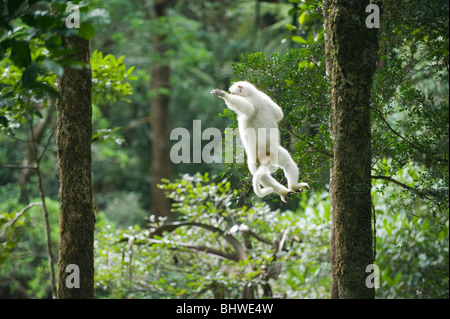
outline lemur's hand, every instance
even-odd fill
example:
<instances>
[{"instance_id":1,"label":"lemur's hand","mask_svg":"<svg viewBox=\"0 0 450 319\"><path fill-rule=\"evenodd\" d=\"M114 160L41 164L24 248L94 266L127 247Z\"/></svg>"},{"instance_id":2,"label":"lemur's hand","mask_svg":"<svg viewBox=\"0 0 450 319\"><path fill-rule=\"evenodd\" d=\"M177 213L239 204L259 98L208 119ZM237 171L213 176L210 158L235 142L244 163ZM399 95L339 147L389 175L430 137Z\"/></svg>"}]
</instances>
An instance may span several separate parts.
<instances>
[{"instance_id":1,"label":"lemur's hand","mask_svg":"<svg viewBox=\"0 0 450 319\"><path fill-rule=\"evenodd\" d=\"M214 96L221 97L221 98L225 96L226 94L226 92L222 90L218 89L214 89L210 91L210 94Z\"/></svg>"}]
</instances>

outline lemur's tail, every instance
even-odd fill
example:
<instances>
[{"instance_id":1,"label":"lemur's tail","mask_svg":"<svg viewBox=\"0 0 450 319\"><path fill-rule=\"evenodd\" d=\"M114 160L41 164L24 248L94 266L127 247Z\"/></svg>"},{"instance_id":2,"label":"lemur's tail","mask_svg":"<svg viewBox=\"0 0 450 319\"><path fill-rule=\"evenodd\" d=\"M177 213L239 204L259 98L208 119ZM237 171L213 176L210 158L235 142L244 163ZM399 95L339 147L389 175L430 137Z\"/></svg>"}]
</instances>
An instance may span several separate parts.
<instances>
[{"instance_id":1,"label":"lemur's tail","mask_svg":"<svg viewBox=\"0 0 450 319\"><path fill-rule=\"evenodd\" d=\"M253 188L256 195L260 197L264 197L270 194L274 191L272 187L269 187L261 188L261 180L264 175L269 174L268 167L269 166L264 165L260 165L258 169L255 172L253 176Z\"/></svg>"}]
</instances>

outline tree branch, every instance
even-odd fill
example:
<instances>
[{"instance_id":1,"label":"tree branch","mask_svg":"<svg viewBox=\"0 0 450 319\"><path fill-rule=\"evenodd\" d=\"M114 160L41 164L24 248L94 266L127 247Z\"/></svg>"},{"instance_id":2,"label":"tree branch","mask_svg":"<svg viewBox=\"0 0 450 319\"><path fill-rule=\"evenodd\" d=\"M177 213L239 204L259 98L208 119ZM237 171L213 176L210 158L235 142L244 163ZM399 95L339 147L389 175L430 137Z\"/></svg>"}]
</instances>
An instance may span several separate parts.
<instances>
[{"instance_id":1,"label":"tree branch","mask_svg":"<svg viewBox=\"0 0 450 319\"><path fill-rule=\"evenodd\" d=\"M37 168L37 167L30 165L24 165L6 164L0 164L0 168L4 168L21 169L29 169L36 170Z\"/></svg>"},{"instance_id":2,"label":"tree branch","mask_svg":"<svg viewBox=\"0 0 450 319\"><path fill-rule=\"evenodd\" d=\"M387 120L380 111L373 107L371 107L372 109L375 113L383 122L391 132L397 136L402 140L407 143L413 148L429 156L429 158L439 162L444 162L448 163L449 161L448 159L435 157L434 155L430 154L420 146L414 143L403 136L399 133L389 124Z\"/></svg>"},{"instance_id":3,"label":"tree branch","mask_svg":"<svg viewBox=\"0 0 450 319\"><path fill-rule=\"evenodd\" d=\"M199 227L218 234L224 238L234 249L236 253L237 260L244 260L247 258L245 250L237 239L231 235L226 233L220 229L213 226L201 223L195 222L172 222L159 227L149 235L149 238L153 238L155 236L162 236L163 231L171 232L180 227L185 226L190 226Z\"/></svg>"},{"instance_id":4,"label":"tree branch","mask_svg":"<svg viewBox=\"0 0 450 319\"><path fill-rule=\"evenodd\" d=\"M170 246L169 249L177 250L181 250L182 248L186 248L192 250L206 253L215 255L221 258L232 260L237 262L240 260L239 256L238 256L234 254L229 254L216 249L205 246L198 245L186 243L168 241L153 239L154 238L150 238L146 241L151 244L168 244L173 245L175 246Z\"/></svg>"},{"instance_id":5,"label":"tree branch","mask_svg":"<svg viewBox=\"0 0 450 319\"><path fill-rule=\"evenodd\" d=\"M57 294L56 285L56 280L54 270L54 259L52 251L51 235L50 230L49 216L46 204L45 197L44 189L41 176L40 169L40 161L47 148L51 138L53 131L48 139L43 151L41 155L38 155L37 144L35 133L33 129L33 124L31 121L30 126L30 131L31 137L30 150L32 155L36 162L36 169L37 181L43 212L45 230L46 242L47 253L48 257L50 274L50 278L52 294L55 299ZM43 131L39 137L41 139Z\"/></svg>"},{"instance_id":6,"label":"tree branch","mask_svg":"<svg viewBox=\"0 0 450 319\"><path fill-rule=\"evenodd\" d=\"M414 191L420 194L421 195L426 195L424 196L430 195L436 197L440 196L439 191L438 191L431 189L418 189L407 185L387 176L377 175L371 176L372 179L379 179L389 181L410 191Z\"/></svg>"},{"instance_id":7,"label":"tree branch","mask_svg":"<svg viewBox=\"0 0 450 319\"><path fill-rule=\"evenodd\" d=\"M410 190L414 190L414 188L398 181L390 177L386 176L379 175L375 175L370 177L373 179L379 179L388 181L393 183L406 189Z\"/></svg>"},{"instance_id":8,"label":"tree branch","mask_svg":"<svg viewBox=\"0 0 450 319\"><path fill-rule=\"evenodd\" d=\"M280 126L287 130L291 134L305 142L306 144L319 153L320 153L329 157L333 158L333 154L329 152L326 150L318 148L308 141L302 136L296 133L290 128L286 125L282 124L280 124Z\"/></svg>"},{"instance_id":9,"label":"tree branch","mask_svg":"<svg viewBox=\"0 0 450 319\"><path fill-rule=\"evenodd\" d=\"M251 230L245 225L245 227L242 227L242 224L239 228L240 231L249 235L260 241L269 245L273 244L272 243L272 242L266 239L261 237L257 234Z\"/></svg>"},{"instance_id":10,"label":"tree branch","mask_svg":"<svg viewBox=\"0 0 450 319\"><path fill-rule=\"evenodd\" d=\"M8 228L12 226L18 219L22 214L23 214L29 209L34 206L42 206L42 204L38 202L34 202L27 205L17 214L16 215L12 220L5 224L5 226L3 230L0 234L0 244L6 242L6 234L8 230Z\"/></svg>"}]
</instances>

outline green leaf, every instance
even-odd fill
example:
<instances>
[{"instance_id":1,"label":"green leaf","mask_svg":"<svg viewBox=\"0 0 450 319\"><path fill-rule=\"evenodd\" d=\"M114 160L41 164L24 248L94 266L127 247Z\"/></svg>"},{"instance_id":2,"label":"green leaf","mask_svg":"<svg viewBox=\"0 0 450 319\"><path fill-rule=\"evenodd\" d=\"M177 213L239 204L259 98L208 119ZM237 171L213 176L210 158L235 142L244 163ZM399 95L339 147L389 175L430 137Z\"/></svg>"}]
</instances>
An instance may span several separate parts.
<instances>
[{"instance_id":1,"label":"green leaf","mask_svg":"<svg viewBox=\"0 0 450 319\"><path fill-rule=\"evenodd\" d=\"M0 18L0 26L5 29L8 30L13 30L13 27L6 21L2 18L1 20Z\"/></svg>"},{"instance_id":2,"label":"green leaf","mask_svg":"<svg viewBox=\"0 0 450 319\"><path fill-rule=\"evenodd\" d=\"M0 126L7 127L8 125L8 120L5 116L1 115L0 116Z\"/></svg>"},{"instance_id":3,"label":"green leaf","mask_svg":"<svg viewBox=\"0 0 450 319\"><path fill-rule=\"evenodd\" d=\"M57 20L55 17L49 14L45 15L42 15L37 18L37 23L40 28L44 30L45 30L49 29L52 25L56 24Z\"/></svg>"},{"instance_id":4,"label":"green leaf","mask_svg":"<svg viewBox=\"0 0 450 319\"><path fill-rule=\"evenodd\" d=\"M116 143L116 144L121 145L125 142L124 141L123 139L119 137L117 132L122 128L120 127L114 127L116 128L108 129L101 129L96 132L92 137L91 143L97 141L101 143L111 140Z\"/></svg>"},{"instance_id":5,"label":"green leaf","mask_svg":"<svg viewBox=\"0 0 450 319\"><path fill-rule=\"evenodd\" d=\"M305 22L307 14L306 16L306 12L304 12L299 16L298 20L300 25L301 25Z\"/></svg>"},{"instance_id":6,"label":"green leaf","mask_svg":"<svg viewBox=\"0 0 450 319\"><path fill-rule=\"evenodd\" d=\"M27 89L31 89L31 88L35 87L36 82L36 78L39 72L39 67L36 63L31 63L25 70L22 75L21 80L22 86Z\"/></svg>"},{"instance_id":7,"label":"green leaf","mask_svg":"<svg viewBox=\"0 0 450 319\"><path fill-rule=\"evenodd\" d=\"M52 48L57 48L62 46L62 39L58 34L47 39L45 42L46 47L50 50L54 49Z\"/></svg>"},{"instance_id":8,"label":"green leaf","mask_svg":"<svg viewBox=\"0 0 450 319\"><path fill-rule=\"evenodd\" d=\"M304 60L305 61L301 61L298 66L298 69L304 68L308 66L309 62L308 64L308 61Z\"/></svg>"},{"instance_id":9,"label":"green leaf","mask_svg":"<svg viewBox=\"0 0 450 319\"><path fill-rule=\"evenodd\" d=\"M19 7L26 1L24 0L9 0L7 4L8 11L10 16L14 15L14 14Z\"/></svg>"},{"instance_id":10,"label":"green leaf","mask_svg":"<svg viewBox=\"0 0 450 319\"><path fill-rule=\"evenodd\" d=\"M34 112L34 114L38 116L38 117L42 119L43 117L42 113L41 112L39 109L35 109Z\"/></svg>"},{"instance_id":11,"label":"green leaf","mask_svg":"<svg viewBox=\"0 0 450 319\"><path fill-rule=\"evenodd\" d=\"M85 62L84 62L71 59L64 59L60 61L60 64L65 67L68 67L74 69L81 70L88 66L86 64Z\"/></svg>"},{"instance_id":12,"label":"green leaf","mask_svg":"<svg viewBox=\"0 0 450 319\"><path fill-rule=\"evenodd\" d=\"M286 24L285 27L286 28L290 31L291 31L291 32L296 30L297 29L294 25L290 24Z\"/></svg>"},{"instance_id":13,"label":"green leaf","mask_svg":"<svg viewBox=\"0 0 450 319\"><path fill-rule=\"evenodd\" d=\"M293 36L292 39L295 42L304 44L308 44L308 42L303 38L299 36Z\"/></svg>"},{"instance_id":14,"label":"green leaf","mask_svg":"<svg viewBox=\"0 0 450 319\"><path fill-rule=\"evenodd\" d=\"M18 66L23 67L27 67L31 62L31 52L29 47L27 43L21 41L11 40L10 42L11 48L11 52L10 59Z\"/></svg>"},{"instance_id":15,"label":"green leaf","mask_svg":"<svg viewBox=\"0 0 450 319\"><path fill-rule=\"evenodd\" d=\"M22 15L21 18L23 22L32 27L36 27L37 25L37 21L36 17L32 14L24 14L26 15Z\"/></svg>"},{"instance_id":16,"label":"green leaf","mask_svg":"<svg viewBox=\"0 0 450 319\"><path fill-rule=\"evenodd\" d=\"M46 93L50 96L54 98L59 98L60 96L57 90L51 86L41 82L35 82L34 87L40 89Z\"/></svg>"},{"instance_id":17,"label":"green leaf","mask_svg":"<svg viewBox=\"0 0 450 319\"><path fill-rule=\"evenodd\" d=\"M82 22L80 25L80 28L78 32L78 36L82 37L88 40L91 40L93 37L95 33L95 29L94 28L91 24L86 22Z\"/></svg>"},{"instance_id":18,"label":"green leaf","mask_svg":"<svg viewBox=\"0 0 450 319\"><path fill-rule=\"evenodd\" d=\"M289 79L286 79L285 82L288 86L290 86L294 84L294 81Z\"/></svg>"},{"instance_id":19,"label":"green leaf","mask_svg":"<svg viewBox=\"0 0 450 319\"><path fill-rule=\"evenodd\" d=\"M399 272L394 279L393 284L393 285L397 285L399 282L402 276L402 274L403 273Z\"/></svg>"},{"instance_id":20,"label":"green leaf","mask_svg":"<svg viewBox=\"0 0 450 319\"><path fill-rule=\"evenodd\" d=\"M63 75L64 69L60 64L51 59L47 58L45 58L42 63L43 66L45 70L50 71L56 74L57 77L61 77Z\"/></svg>"},{"instance_id":21,"label":"green leaf","mask_svg":"<svg viewBox=\"0 0 450 319\"><path fill-rule=\"evenodd\" d=\"M127 70L126 75L127 73L127 77L128 76L132 73L135 68L136 67L132 66Z\"/></svg>"},{"instance_id":22,"label":"green leaf","mask_svg":"<svg viewBox=\"0 0 450 319\"><path fill-rule=\"evenodd\" d=\"M288 11L288 15L290 16L293 16L298 10L299 9L294 7L292 8Z\"/></svg>"}]
</instances>

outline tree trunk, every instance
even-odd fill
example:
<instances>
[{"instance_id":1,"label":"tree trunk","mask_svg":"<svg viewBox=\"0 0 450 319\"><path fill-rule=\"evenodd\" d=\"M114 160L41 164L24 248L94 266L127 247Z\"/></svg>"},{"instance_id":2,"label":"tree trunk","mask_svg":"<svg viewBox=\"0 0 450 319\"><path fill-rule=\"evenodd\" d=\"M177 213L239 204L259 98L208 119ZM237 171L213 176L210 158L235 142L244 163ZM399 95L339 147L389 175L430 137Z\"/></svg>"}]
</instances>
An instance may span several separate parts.
<instances>
[{"instance_id":1,"label":"tree trunk","mask_svg":"<svg viewBox=\"0 0 450 319\"><path fill-rule=\"evenodd\" d=\"M57 294L57 298L94 298L94 254L93 249L95 221L91 180L91 151L92 129L91 88L92 77L90 67L90 48L88 40L77 37L65 38L66 46L75 50L73 58L86 63L87 67L80 70L65 67L64 74L60 79L58 83L60 98L57 103L57 133L56 137L58 165L60 180L59 198L60 202L60 231L58 267L59 271L59 282Z\"/></svg>"},{"instance_id":2,"label":"tree trunk","mask_svg":"<svg viewBox=\"0 0 450 319\"><path fill-rule=\"evenodd\" d=\"M371 148L370 93L373 75L376 67L378 46L377 29L367 29L365 21L368 14L364 11L369 2L358 0L325 0L324 7L326 18L326 48L332 87L332 98L333 116L331 125L334 144L334 155L331 182L332 216L331 261L331 273L332 277L331 298L374 298L374 289L366 288L366 267L374 262L373 257L371 215Z\"/></svg>"},{"instance_id":3,"label":"tree trunk","mask_svg":"<svg viewBox=\"0 0 450 319\"><path fill-rule=\"evenodd\" d=\"M152 65L152 72L151 87L154 93L151 103L150 125L152 132L152 191L151 200L152 210L155 215L175 219L171 210L171 205L170 201L165 195L164 191L156 186L161 183L162 178L170 179L172 176L172 170L170 156L170 117L169 113L170 95L170 70L169 63L165 57L167 48L164 42L166 34L156 34L153 40L153 50L160 60ZM154 10L156 19L166 18L169 1L163 0L155 1Z\"/></svg>"}]
</instances>

